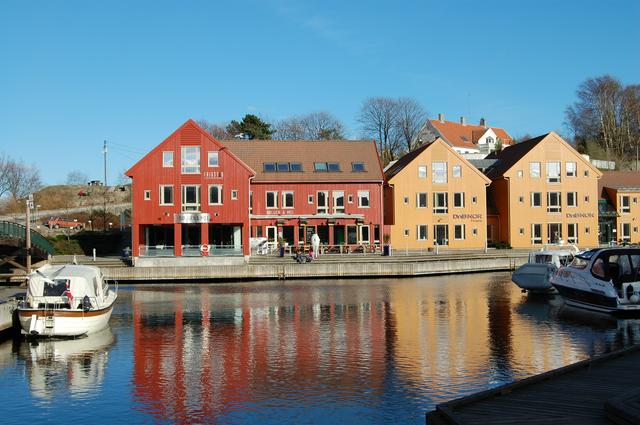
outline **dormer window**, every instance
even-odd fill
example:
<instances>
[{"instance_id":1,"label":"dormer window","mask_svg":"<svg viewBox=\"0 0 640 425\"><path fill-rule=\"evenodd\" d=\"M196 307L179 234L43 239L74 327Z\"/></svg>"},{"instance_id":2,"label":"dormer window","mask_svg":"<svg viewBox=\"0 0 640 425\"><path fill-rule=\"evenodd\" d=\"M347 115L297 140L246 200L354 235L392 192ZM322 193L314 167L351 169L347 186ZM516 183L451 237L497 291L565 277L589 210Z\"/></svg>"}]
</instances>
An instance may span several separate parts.
<instances>
[{"instance_id":1,"label":"dormer window","mask_svg":"<svg viewBox=\"0 0 640 425\"><path fill-rule=\"evenodd\" d=\"M486 143L488 144L492 144L494 143L494 139L490 136L489 135L486 139Z\"/></svg>"},{"instance_id":2,"label":"dormer window","mask_svg":"<svg viewBox=\"0 0 640 425\"><path fill-rule=\"evenodd\" d=\"M352 163L352 171L355 172L364 172L365 170L365 166L363 162L356 162Z\"/></svg>"}]
</instances>

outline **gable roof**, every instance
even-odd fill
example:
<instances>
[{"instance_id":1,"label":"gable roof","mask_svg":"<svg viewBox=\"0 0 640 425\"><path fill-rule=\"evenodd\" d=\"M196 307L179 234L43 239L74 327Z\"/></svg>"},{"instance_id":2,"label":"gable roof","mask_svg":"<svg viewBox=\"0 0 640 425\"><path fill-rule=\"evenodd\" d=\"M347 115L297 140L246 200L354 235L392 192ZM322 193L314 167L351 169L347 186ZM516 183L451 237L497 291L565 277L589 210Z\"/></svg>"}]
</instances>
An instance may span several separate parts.
<instances>
[{"instance_id":1,"label":"gable roof","mask_svg":"<svg viewBox=\"0 0 640 425\"><path fill-rule=\"evenodd\" d=\"M210 134L201 127L192 119L189 119L179 127L164 140L145 155L130 168L125 172L125 176L132 177L137 170L139 166L147 160L147 158L151 156L164 148L165 144L169 143L171 139L183 133L188 133L188 138L192 141L196 140L200 136L204 136L205 140L211 143L221 150L226 149L224 145L222 144ZM232 152L230 151L226 151L233 159L239 163L248 171L250 175L254 175L255 171L253 170Z\"/></svg>"},{"instance_id":2,"label":"gable roof","mask_svg":"<svg viewBox=\"0 0 640 425\"><path fill-rule=\"evenodd\" d=\"M463 156L457 152L441 138L436 138L432 142L427 143L408 153L399 159L391 166L386 170L385 175L386 180L389 181L407 166L422 153L437 143L441 144L453 154L466 164L479 176L489 184L490 180Z\"/></svg>"},{"instance_id":3,"label":"gable roof","mask_svg":"<svg viewBox=\"0 0 640 425\"><path fill-rule=\"evenodd\" d=\"M447 121L442 121L434 119L429 121L436 129L445 140L455 147L470 149L478 149L476 142L489 129L493 130L497 137L502 141L503 145L509 145L513 144L513 139L504 129L497 127L474 125L467 124L463 125L459 122Z\"/></svg>"},{"instance_id":4,"label":"gable roof","mask_svg":"<svg viewBox=\"0 0 640 425\"><path fill-rule=\"evenodd\" d=\"M375 142L371 140L363 141L340 140L304 141L292 141L254 140L225 140L220 142L255 170L256 174L253 182L266 181L270 182L283 181L299 181L303 182L316 181L375 181L380 182L384 180L383 172ZM280 162L295 163L302 163L302 172L264 172L264 162L276 163ZM340 164L340 172L315 172L314 162L336 162ZM353 171L351 165L355 162L364 163L365 171Z\"/></svg>"},{"instance_id":5,"label":"gable roof","mask_svg":"<svg viewBox=\"0 0 640 425\"><path fill-rule=\"evenodd\" d=\"M614 171L610 172L604 172L598 184L600 193L604 187L618 190L640 191L640 172L636 171L629 171L625 172L621 171Z\"/></svg>"}]
</instances>

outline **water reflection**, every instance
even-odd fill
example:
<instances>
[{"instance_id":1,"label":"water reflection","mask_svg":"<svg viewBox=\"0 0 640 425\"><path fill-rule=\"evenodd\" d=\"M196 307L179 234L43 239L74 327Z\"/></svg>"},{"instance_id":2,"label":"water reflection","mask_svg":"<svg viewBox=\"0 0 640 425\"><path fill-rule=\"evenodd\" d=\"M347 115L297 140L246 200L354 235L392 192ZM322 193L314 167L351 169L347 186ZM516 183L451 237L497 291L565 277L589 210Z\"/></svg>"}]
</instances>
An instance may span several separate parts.
<instances>
[{"instance_id":1,"label":"water reflection","mask_svg":"<svg viewBox=\"0 0 640 425\"><path fill-rule=\"evenodd\" d=\"M23 362L32 396L39 399L52 401L56 398L67 395L73 398L85 398L92 395L102 384L107 366L109 349L115 342L115 337L108 327L103 331L80 339L23 341L18 343L18 359Z\"/></svg>"},{"instance_id":2,"label":"water reflection","mask_svg":"<svg viewBox=\"0 0 640 425\"><path fill-rule=\"evenodd\" d=\"M51 399L60 394L98 394L119 410L114 420L131 422L304 423L424 423L424 416L435 404L638 342L639 322L594 315L565 308L558 297L535 298L522 295L505 273L393 280L268 282L218 285L164 285L123 287L110 325L114 332L87 349L77 349L88 340L19 345L17 365L6 359L0 344L0 364L12 379L0 380L0 392L25 378L17 370L24 363L30 399ZM29 397L0 400L0 407L23 409ZM46 414L55 414L60 407L52 405Z\"/></svg>"}]
</instances>

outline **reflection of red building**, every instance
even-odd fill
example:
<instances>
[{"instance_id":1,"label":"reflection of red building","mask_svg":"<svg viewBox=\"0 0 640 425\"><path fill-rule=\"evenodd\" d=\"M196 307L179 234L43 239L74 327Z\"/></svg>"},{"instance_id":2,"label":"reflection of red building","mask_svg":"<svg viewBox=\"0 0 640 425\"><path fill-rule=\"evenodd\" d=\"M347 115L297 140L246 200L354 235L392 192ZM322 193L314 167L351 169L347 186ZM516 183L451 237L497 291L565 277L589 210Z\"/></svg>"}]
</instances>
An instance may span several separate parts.
<instances>
[{"instance_id":1,"label":"reflection of red building","mask_svg":"<svg viewBox=\"0 0 640 425\"><path fill-rule=\"evenodd\" d=\"M244 293L236 305L212 309L208 287L199 287L198 293L187 296L176 293L172 307L144 300L145 293L153 297L150 291L138 292L133 300L134 360L133 372L134 394L142 409L159 420L183 423L210 422L244 408L246 403L254 407L267 400L289 400L293 397L303 397L311 390L320 392L319 396L329 399L342 391L360 391L363 384L372 389L382 388L385 378L385 357L388 348L387 309L376 298L375 290L371 290L371 301L350 305L335 304L332 298L315 304L307 291L294 293L291 305L273 308L266 307L265 294ZM339 292L336 298L343 298L346 294Z\"/></svg>"},{"instance_id":2,"label":"reflection of red building","mask_svg":"<svg viewBox=\"0 0 640 425\"><path fill-rule=\"evenodd\" d=\"M202 129L190 119L125 173L132 178L133 215L132 220L133 257L230 256L250 255L249 237L265 238L274 244L279 237L291 245L306 245L315 232L324 245L334 245L336 249L361 249L380 243L382 227L382 194L383 174L375 143L371 141L218 141Z\"/></svg>"}]
</instances>

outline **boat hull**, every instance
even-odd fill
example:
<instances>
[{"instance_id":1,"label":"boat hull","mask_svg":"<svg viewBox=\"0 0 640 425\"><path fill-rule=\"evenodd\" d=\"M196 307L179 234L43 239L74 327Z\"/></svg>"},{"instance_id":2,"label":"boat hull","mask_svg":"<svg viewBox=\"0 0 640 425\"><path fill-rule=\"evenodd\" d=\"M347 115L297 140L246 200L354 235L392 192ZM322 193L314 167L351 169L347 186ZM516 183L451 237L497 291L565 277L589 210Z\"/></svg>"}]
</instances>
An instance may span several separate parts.
<instances>
[{"instance_id":1,"label":"boat hull","mask_svg":"<svg viewBox=\"0 0 640 425\"><path fill-rule=\"evenodd\" d=\"M513 272L512 276L512 280L519 288L532 292L538 292L542 293L553 292L554 288L549 281L550 278L556 270L555 266L547 264L526 263Z\"/></svg>"},{"instance_id":2,"label":"boat hull","mask_svg":"<svg viewBox=\"0 0 640 425\"><path fill-rule=\"evenodd\" d=\"M636 304L620 304L617 297L612 297L594 290L585 290L556 283L552 284L558 291L567 305L592 311L620 316L631 317L636 317L640 316L640 305Z\"/></svg>"},{"instance_id":3,"label":"boat hull","mask_svg":"<svg viewBox=\"0 0 640 425\"><path fill-rule=\"evenodd\" d=\"M102 309L89 311L64 309L54 310L23 308L18 308L18 317L22 329L22 333L30 336L41 337L74 337L97 332L106 328L113 310L113 302L109 306Z\"/></svg>"}]
</instances>

